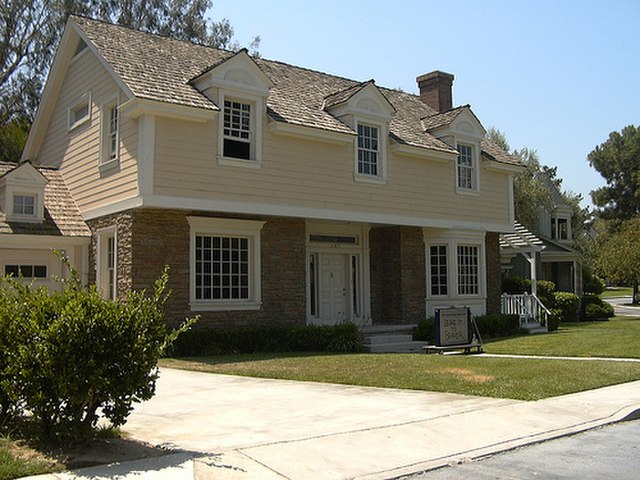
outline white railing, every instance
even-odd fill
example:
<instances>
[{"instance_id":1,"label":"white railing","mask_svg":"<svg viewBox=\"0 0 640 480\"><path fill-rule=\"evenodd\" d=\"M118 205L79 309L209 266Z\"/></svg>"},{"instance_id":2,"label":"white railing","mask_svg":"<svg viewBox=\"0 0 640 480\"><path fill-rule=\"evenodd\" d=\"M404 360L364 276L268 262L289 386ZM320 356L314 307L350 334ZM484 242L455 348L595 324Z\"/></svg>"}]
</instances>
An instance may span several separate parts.
<instances>
[{"instance_id":1,"label":"white railing","mask_svg":"<svg viewBox=\"0 0 640 480\"><path fill-rule=\"evenodd\" d=\"M519 315L521 327L526 328L529 322L535 322L546 327L550 312L538 298L537 296L530 294L503 294L501 297L501 312L504 314L514 314Z\"/></svg>"}]
</instances>

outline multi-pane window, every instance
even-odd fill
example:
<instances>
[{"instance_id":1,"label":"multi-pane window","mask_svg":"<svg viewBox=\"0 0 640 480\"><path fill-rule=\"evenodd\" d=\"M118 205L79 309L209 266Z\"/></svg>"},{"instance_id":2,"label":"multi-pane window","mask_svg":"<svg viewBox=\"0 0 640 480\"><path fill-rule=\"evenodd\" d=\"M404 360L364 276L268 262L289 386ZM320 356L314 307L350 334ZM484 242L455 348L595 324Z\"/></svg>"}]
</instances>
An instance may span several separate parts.
<instances>
[{"instance_id":1,"label":"multi-pane window","mask_svg":"<svg viewBox=\"0 0 640 480\"><path fill-rule=\"evenodd\" d=\"M458 295L477 295L479 292L479 246L470 246L458 245L457 250L458 278Z\"/></svg>"},{"instance_id":2,"label":"multi-pane window","mask_svg":"<svg viewBox=\"0 0 640 480\"><path fill-rule=\"evenodd\" d=\"M358 134L358 173L366 175L379 176L379 165L378 161L379 155L379 131L377 127L362 124L358 124L357 130Z\"/></svg>"},{"instance_id":3,"label":"multi-pane window","mask_svg":"<svg viewBox=\"0 0 640 480\"><path fill-rule=\"evenodd\" d=\"M430 273L431 295L448 295L447 280L448 276L447 265L447 247L444 245L439 245L437 246L430 246Z\"/></svg>"},{"instance_id":4,"label":"multi-pane window","mask_svg":"<svg viewBox=\"0 0 640 480\"><path fill-rule=\"evenodd\" d=\"M13 214L15 215L36 216L36 199L35 195L13 195Z\"/></svg>"},{"instance_id":5,"label":"multi-pane window","mask_svg":"<svg viewBox=\"0 0 640 480\"><path fill-rule=\"evenodd\" d=\"M251 104L241 102L232 100L224 100L223 138L223 156L227 157L243 159L251 159Z\"/></svg>"},{"instance_id":6,"label":"multi-pane window","mask_svg":"<svg viewBox=\"0 0 640 480\"><path fill-rule=\"evenodd\" d=\"M551 222L552 232L552 238L555 239L565 240L569 239L568 219L564 218L552 218Z\"/></svg>"},{"instance_id":7,"label":"multi-pane window","mask_svg":"<svg viewBox=\"0 0 640 480\"><path fill-rule=\"evenodd\" d=\"M91 119L91 101L90 94L87 93L78 99L68 110L68 128L71 130Z\"/></svg>"},{"instance_id":8,"label":"multi-pane window","mask_svg":"<svg viewBox=\"0 0 640 480\"><path fill-rule=\"evenodd\" d=\"M196 235L195 240L195 300L246 300L250 298L249 273L249 239L244 237L211 236L205 235Z\"/></svg>"},{"instance_id":9,"label":"multi-pane window","mask_svg":"<svg viewBox=\"0 0 640 480\"><path fill-rule=\"evenodd\" d=\"M459 155L457 161L457 179L459 188L468 189L474 189L474 175L473 152L473 146L458 144L458 149Z\"/></svg>"},{"instance_id":10,"label":"multi-pane window","mask_svg":"<svg viewBox=\"0 0 640 480\"><path fill-rule=\"evenodd\" d=\"M107 146L108 149L107 154L107 160L115 160L118 156L118 122L119 122L117 105L112 105L109 109L108 115L109 117L108 125Z\"/></svg>"},{"instance_id":11,"label":"multi-pane window","mask_svg":"<svg viewBox=\"0 0 640 480\"><path fill-rule=\"evenodd\" d=\"M28 278L47 278L47 265L30 265L5 265L5 270L4 274L8 276Z\"/></svg>"},{"instance_id":12,"label":"multi-pane window","mask_svg":"<svg viewBox=\"0 0 640 480\"><path fill-rule=\"evenodd\" d=\"M116 272L115 267L116 259L115 236L108 236L106 239L106 264L107 286L107 295L106 295L108 299L115 299L116 287Z\"/></svg>"}]
</instances>

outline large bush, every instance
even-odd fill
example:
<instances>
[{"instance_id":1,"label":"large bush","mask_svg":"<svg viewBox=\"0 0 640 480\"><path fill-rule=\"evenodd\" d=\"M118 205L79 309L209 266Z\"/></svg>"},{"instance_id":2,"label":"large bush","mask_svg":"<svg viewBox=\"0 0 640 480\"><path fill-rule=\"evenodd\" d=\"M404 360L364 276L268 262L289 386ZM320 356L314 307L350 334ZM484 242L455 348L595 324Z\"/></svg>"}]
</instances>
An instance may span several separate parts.
<instances>
[{"instance_id":1,"label":"large bush","mask_svg":"<svg viewBox=\"0 0 640 480\"><path fill-rule=\"evenodd\" d=\"M563 322L574 322L578 321L579 306L580 302L578 296L572 293L566 292L555 292L554 296L555 298L555 308L559 309L562 313L561 317Z\"/></svg>"},{"instance_id":2,"label":"large bush","mask_svg":"<svg viewBox=\"0 0 640 480\"><path fill-rule=\"evenodd\" d=\"M428 318L421 320L416 327L413 333L413 339L417 341L424 341L433 344L435 341L435 319L432 317L428 317Z\"/></svg>"},{"instance_id":3,"label":"large bush","mask_svg":"<svg viewBox=\"0 0 640 480\"><path fill-rule=\"evenodd\" d=\"M71 280L63 282L61 290L49 293L45 288L33 288L18 279L8 278L0 279L0 324L5 327L0 354L0 399L5 416L30 412L40 425L45 437L70 436L77 439L90 434L102 414L115 427L124 424L135 403L152 398L158 373L157 361L166 348L191 321L177 330L169 331L164 321L163 306L168 296L167 287L168 274L166 270L155 283L153 294L148 297L145 292L133 292L122 302L104 300L94 287L83 289L74 271Z\"/></svg>"},{"instance_id":4,"label":"large bush","mask_svg":"<svg viewBox=\"0 0 640 480\"><path fill-rule=\"evenodd\" d=\"M547 309L555 308L555 300L556 286L554 282L546 280L537 280L537 295L540 300Z\"/></svg>"},{"instance_id":5,"label":"large bush","mask_svg":"<svg viewBox=\"0 0 640 480\"><path fill-rule=\"evenodd\" d=\"M530 293L531 289L531 280L522 277L514 276L507 276L502 278L502 292L509 294L515 294Z\"/></svg>"}]
</instances>

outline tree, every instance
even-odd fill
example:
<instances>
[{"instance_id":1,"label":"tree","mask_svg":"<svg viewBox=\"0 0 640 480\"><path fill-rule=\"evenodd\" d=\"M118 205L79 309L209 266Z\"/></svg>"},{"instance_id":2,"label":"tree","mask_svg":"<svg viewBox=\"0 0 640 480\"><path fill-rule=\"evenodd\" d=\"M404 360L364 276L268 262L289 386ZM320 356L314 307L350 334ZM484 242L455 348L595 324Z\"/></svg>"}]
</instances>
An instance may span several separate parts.
<instances>
[{"instance_id":1,"label":"tree","mask_svg":"<svg viewBox=\"0 0 640 480\"><path fill-rule=\"evenodd\" d=\"M492 126L487 132L487 138L495 143L504 150L519 158L525 169L514 177L514 194L515 216L519 223L533 231L537 230L539 218L539 206L551 203L551 198L546 179L553 183L559 190L564 200L573 210L572 216L573 238L579 242L583 236L582 227L588 213L580 207L581 196L561 189L562 180L557 177L557 168L545 166L541 164L537 151L526 147L511 150L509 143L504 133Z\"/></svg>"},{"instance_id":2,"label":"tree","mask_svg":"<svg viewBox=\"0 0 640 480\"><path fill-rule=\"evenodd\" d=\"M630 124L619 132L610 133L608 140L595 148L588 156L589 164L598 171L606 181L606 185L591 192L592 200L599 209L598 214L604 219L626 220L640 214L640 128Z\"/></svg>"},{"instance_id":3,"label":"tree","mask_svg":"<svg viewBox=\"0 0 640 480\"><path fill-rule=\"evenodd\" d=\"M212 0L3 0L0 4L0 144L3 158L11 155L13 160L17 160L15 151L21 152L24 145L25 137L17 134L16 127L28 125L33 118L53 55L69 15L73 14L86 16L140 30L220 48L239 49L239 44L233 40L234 31L227 18L217 22L206 19L206 12L212 5ZM260 39L256 36L248 48L256 55ZM13 127L6 129L13 122Z\"/></svg>"},{"instance_id":4,"label":"tree","mask_svg":"<svg viewBox=\"0 0 640 480\"><path fill-rule=\"evenodd\" d=\"M610 280L633 286L633 303L640 303L640 298L638 287L640 280L640 215L631 219L623 221L617 231L607 234L601 234L595 241L593 252L595 266L602 275Z\"/></svg>"}]
</instances>

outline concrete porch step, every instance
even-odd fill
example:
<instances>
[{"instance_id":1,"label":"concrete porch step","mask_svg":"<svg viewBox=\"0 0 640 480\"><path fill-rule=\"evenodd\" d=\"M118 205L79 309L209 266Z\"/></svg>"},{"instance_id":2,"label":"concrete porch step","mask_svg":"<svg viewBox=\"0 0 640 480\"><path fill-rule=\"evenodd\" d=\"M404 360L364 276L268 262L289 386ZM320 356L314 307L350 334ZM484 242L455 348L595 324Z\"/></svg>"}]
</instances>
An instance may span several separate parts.
<instances>
[{"instance_id":1,"label":"concrete porch step","mask_svg":"<svg viewBox=\"0 0 640 480\"><path fill-rule=\"evenodd\" d=\"M416 325L373 325L361 328L363 335L363 345L366 352L373 353L406 353L421 352L423 346L427 343L413 341L413 331Z\"/></svg>"},{"instance_id":2,"label":"concrete porch step","mask_svg":"<svg viewBox=\"0 0 640 480\"><path fill-rule=\"evenodd\" d=\"M367 335L363 337L363 343L366 345L379 345L393 343L402 343L411 342L413 339L412 335L402 334L379 334L375 335Z\"/></svg>"},{"instance_id":3,"label":"concrete porch step","mask_svg":"<svg viewBox=\"0 0 640 480\"><path fill-rule=\"evenodd\" d=\"M547 327L542 325L538 322L528 321L530 322L523 323L521 327L527 330L532 334L535 333L544 333L548 332Z\"/></svg>"}]
</instances>

